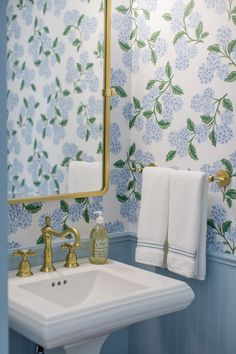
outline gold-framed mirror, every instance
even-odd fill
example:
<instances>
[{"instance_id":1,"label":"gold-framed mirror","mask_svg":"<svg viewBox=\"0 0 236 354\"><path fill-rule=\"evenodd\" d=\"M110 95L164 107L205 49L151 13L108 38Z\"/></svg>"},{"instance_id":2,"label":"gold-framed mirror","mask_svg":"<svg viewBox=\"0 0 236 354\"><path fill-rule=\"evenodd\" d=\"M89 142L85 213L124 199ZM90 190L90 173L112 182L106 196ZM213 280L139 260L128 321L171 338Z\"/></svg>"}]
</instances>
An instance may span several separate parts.
<instances>
[{"instance_id":1,"label":"gold-framed mirror","mask_svg":"<svg viewBox=\"0 0 236 354\"><path fill-rule=\"evenodd\" d=\"M110 98L113 92L110 86L111 10L111 0L62 0L57 2L45 0L8 0L7 15L7 54L8 64L7 68L8 148L8 200L10 204L35 202L71 198L78 198L103 195L108 189L109 177Z\"/></svg>"}]
</instances>

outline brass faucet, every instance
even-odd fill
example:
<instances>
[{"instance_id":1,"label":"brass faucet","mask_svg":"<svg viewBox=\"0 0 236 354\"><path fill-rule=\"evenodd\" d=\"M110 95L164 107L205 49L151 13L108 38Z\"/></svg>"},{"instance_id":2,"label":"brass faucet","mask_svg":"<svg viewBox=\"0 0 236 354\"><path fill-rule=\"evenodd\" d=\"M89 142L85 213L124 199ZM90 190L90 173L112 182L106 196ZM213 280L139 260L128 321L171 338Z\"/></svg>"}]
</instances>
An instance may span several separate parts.
<instances>
[{"instance_id":1,"label":"brass faucet","mask_svg":"<svg viewBox=\"0 0 236 354\"><path fill-rule=\"evenodd\" d=\"M73 227L68 227L65 231L59 232L52 228L51 221L50 217L45 217L45 225L42 229L43 236L45 245L43 259L43 265L39 271L46 272L52 272L56 270L53 264L52 240L53 235L54 236L62 238L70 234L73 234L75 238L75 243L71 244L66 243L61 247L69 249L69 255L67 256L65 266L68 267L78 267L79 265L77 261L77 257L74 251L75 248L79 248L81 243L80 240L80 234L77 229Z\"/></svg>"}]
</instances>

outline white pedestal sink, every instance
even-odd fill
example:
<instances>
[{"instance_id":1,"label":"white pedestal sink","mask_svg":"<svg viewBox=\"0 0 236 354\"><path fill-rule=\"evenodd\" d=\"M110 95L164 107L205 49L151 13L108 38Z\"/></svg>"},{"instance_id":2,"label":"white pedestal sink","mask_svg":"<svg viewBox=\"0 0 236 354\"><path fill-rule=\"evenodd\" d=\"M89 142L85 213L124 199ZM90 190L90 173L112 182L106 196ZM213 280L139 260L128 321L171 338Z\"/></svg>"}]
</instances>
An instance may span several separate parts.
<instances>
[{"instance_id":1,"label":"white pedestal sink","mask_svg":"<svg viewBox=\"0 0 236 354\"><path fill-rule=\"evenodd\" d=\"M57 271L52 273L41 273L38 267L33 268L34 276L27 278L16 277L14 272L9 272L9 313L10 327L31 340L45 348L46 354L98 354L105 340L109 334L121 328L140 321L176 311L186 308L192 301L194 297L193 291L186 283L121 263L109 260L107 264L98 266L90 264L87 260L83 259L80 267L72 269L64 268L62 263L56 265Z\"/></svg>"}]
</instances>

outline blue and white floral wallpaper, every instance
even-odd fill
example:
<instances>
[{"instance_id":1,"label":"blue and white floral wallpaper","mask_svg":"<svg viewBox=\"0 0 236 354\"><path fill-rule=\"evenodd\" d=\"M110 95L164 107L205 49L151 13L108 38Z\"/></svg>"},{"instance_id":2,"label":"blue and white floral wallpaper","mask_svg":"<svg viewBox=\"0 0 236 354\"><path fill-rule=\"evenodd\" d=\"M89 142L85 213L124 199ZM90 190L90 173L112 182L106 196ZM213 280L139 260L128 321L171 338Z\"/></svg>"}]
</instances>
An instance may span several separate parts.
<instances>
[{"instance_id":1,"label":"blue and white floral wallpaper","mask_svg":"<svg viewBox=\"0 0 236 354\"><path fill-rule=\"evenodd\" d=\"M209 212L207 242L209 251L213 250L220 253L236 255L236 139L236 0L113 0L112 33L112 86L118 86L120 94L112 99L111 124L111 168L109 192L102 198L96 198L9 206L9 248L30 246L42 242L40 230L45 215L51 215L54 227L60 229L69 224L73 224L81 229L83 235L87 236L92 225L88 222L94 219L93 211L101 208L104 212L108 232L136 231L141 197L141 174L134 171L152 162L162 166L185 169L201 170L213 176L219 168L227 169L232 178L231 184L223 189L211 182L209 190ZM12 31L17 33L17 22L13 20ZM47 1L53 6L57 1ZM24 7L31 6L31 0Z\"/></svg>"}]
</instances>

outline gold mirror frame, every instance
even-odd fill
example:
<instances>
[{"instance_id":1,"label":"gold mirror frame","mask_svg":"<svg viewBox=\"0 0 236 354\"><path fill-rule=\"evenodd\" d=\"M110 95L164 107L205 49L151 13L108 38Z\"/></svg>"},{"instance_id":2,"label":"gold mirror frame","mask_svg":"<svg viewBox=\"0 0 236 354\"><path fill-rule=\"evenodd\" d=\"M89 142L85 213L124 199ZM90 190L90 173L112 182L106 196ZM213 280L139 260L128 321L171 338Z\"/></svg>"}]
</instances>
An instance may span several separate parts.
<instances>
[{"instance_id":1,"label":"gold mirror frame","mask_svg":"<svg viewBox=\"0 0 236 354\"><path fill-rule=\"evenodd\" d=\"M36 196L23 198L9 199L8 202L10 204L20 204L55 200L80 198L96 196L101 196L105 194L108 190L109 184L109 152L110 142L109 144L110 136L110 97L112 96L113 92L110 87L111 45L111 0L104 0L104 38L105 42L104 47L104 88L102 94L104 98L103 107L104 105L103 116L103 147L104 145L103 154L103 182L102 189L98 191L83 192L77 193L71 193L55 195L45 196Z\"/></svg>"}]
</instances>

